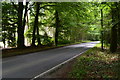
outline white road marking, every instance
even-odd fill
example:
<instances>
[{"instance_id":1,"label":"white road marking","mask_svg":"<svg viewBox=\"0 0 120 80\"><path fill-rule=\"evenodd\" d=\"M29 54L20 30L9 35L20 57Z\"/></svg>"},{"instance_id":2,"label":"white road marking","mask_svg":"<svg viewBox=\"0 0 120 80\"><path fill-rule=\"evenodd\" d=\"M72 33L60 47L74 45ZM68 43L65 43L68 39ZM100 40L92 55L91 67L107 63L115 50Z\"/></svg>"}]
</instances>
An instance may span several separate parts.
<instances>
[{"instance_id":1,"label":"white road marking","mask_svg":"<svg viewBox=\"0 0 120 80\"><path fill-rule=\"evenodd\" d=\"M86 49L85 51L84 51L73 57L59 64L48 70L38 75L31 79L32 80L37 79L35 78L40 78L44 76L58 68L64 64L65 64L70 61L77 57L83 53L87 51Z\"/></svg>"}]
</instances>

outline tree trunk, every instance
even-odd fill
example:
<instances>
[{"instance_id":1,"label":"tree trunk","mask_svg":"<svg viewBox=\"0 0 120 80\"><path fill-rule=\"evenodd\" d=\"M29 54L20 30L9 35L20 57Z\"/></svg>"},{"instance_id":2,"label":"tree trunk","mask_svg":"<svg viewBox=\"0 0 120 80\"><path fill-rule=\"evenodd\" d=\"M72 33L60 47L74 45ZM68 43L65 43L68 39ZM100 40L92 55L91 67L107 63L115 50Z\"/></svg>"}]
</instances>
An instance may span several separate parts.
<instances>
[{"instance_id":1,"label":"tree trunk","mask_svg":"<svg viewBox=\"0 0 120 80\"><path fill-rule=\"evenodd\" d=\"M18 34L17 47L20 48L25 47L24 42L24 27L22 26L22 22L23 8L23 2L19 2L18 5L19 5L18 10L18 29L17 30Z\"/></svg>"},{"instance_id":2,"label":"tree trunk","mask_svg":"<svg viewBox=\"0 0 120 80\"><path fill-rule=\"evenodd\" d=\"M118 28L118 42L120 48L120 23L119 21Z\"/></svg>"},{"instance_id":3,"label":"tree trunk","mask_svg":"<svg viewBox=\"0 0 120 80\"><path fill-rule=\"evenodd\" d=\"M60 25L59 27L59 17L57 9L55 13L56 23L55 21L56 26L55 37L55 45L57 46L58 45L58 41L59 29Z\"/></svg>"},{"instance_id":4,"label":"tree trunk","mask_svg":"<svg viewBox=\"0 0 120 80\"><path fill-rule=\"evenodd\" d=\"M37 20L37 24L36 27L37 27L37 41L38 41L38 46L40 46L42 45L40 40L40 42L39 27L38 27L38 20ZM37 9L38 11L37 11L37 15L39 15L39 10L40 10L40 3L37 3L38 9ZM38 18L39 19L39 18Z\"/></svg>"},{"instance_id":5,"label":"tree trunk","mask_svg":"<svg viewBox=\"0 0 120 80\"><path fill-rule=\"evenodd\" d=\"M101 30L102 28L101 33L101 49L104 50L104 44L103 31L103 12L101 8Z\"/></svg>"},{"instance_id":6,"label":"tree trunk","mask_svg":"<svg viewBox=\"0 0 120 80\"><path fill-rule=\"evenodd\" d=\"M117 30L115 26L113 26L111 30L111 41L110 50L112 53L116 51L117 47Z\"/></svg>"},{"instance_id":7,"label":"tree trunk","mask_svg":"<svg viewBox=\"0 0 120 80\"><path fill-rule=\"evenodd\" d=\"M120 48L120 21L118 24L118 42ZM117 9L118 7L118 20L120 20L120 4L119 6L120 3L119 1L118 5Z\"/></svg>"},{"instance_id":8,"label":"tree trunk","mask_svg":"<svg viewBox=\"0 0 120 80\"><path fill-rule=\"evenodd\" d=\"M28 9L27 11L28 2L26 2L26 4L24 16L23 21L23 25L22 25L25 30L26 20L27 13Z\"/></svg>"},{"instance_id":9,"label":"tree trunk","mask_svg":"<svg viewBox=\"0 0 120 80\"><path fill-rule=\"evenodd\" d=\"M116 25L112 27L111 30L111 37L110 50L112 53L116 51L117 49L117 31L116 26L118 25ZM115 11L117 10L113 9L112 10L112 22L114 23L116 19L116 15Z\"/></svg>"},{"instance_id":10,"label":"tree trunk","mask_svg":"<svg viewBox=\"0 0 120 80\"><path fill-rule=\"evenodd\" d=\"M38 22L38 18L40 7L40 3L38 2L36 2L36 12L34 24L33 34L32 37L33 37L32 40L32 46L35 46L35 41L36 39L35 32L37 29L37 37L38 45L41 45L40 40L39 33Z\"/></svg>"},{"instance_id":11,"label":"tree trunk","mask_svg":"<svg viewBox=\"0 0 120 80\"><path fill-rule=\"evenodd\" d=\"M39 27L37 25L37 36L38 46L41 46L42 45L40 39L39 31Z\"/></svg>"}]
</instances>

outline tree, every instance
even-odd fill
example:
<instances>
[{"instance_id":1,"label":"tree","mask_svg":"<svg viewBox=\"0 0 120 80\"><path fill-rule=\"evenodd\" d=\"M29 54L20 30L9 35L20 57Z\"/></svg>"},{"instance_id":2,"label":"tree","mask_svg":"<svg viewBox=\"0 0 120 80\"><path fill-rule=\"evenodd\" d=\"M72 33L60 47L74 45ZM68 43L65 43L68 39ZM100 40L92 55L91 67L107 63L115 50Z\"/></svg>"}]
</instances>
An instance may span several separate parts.
<instances>
[{"instance_id":1,"label":"tree","mask_svg":"<svg viewBox=\"0 0 120 80\"><path fill-rule=\"evenodd\" d=\"M103 44L104 44L103 31L103 12L101 8L101 29L102 27L101 36L101 49L104 50Z\"/></svg>"},{"instance_id":2,"label":"tree","mask_svg":"<svg viewBox=\"0 0 120 80\"><path fill-rule=\"evenodd\" d=\"M28 6L27 8L28 4L28 3L27 1L25 8L23 4L23 2L19 2L18 5L18 27L17 31L18 35L17 46L18 48L22 48L25 47L24 42L24 32L26 21L26 17L28 9L27 10ZM24 7L25 9L24 18L23 17L23 13Z\"/></svg>"},{"instance_id":3,"label":"tree","mask_svg":"<svg viewBox=\"0 0 120 80\"><path fill-rule=\"evenodd\" d=\"M33 32L32 45L33 46L35 46L35 38L36 40L35 32L37 29L37 37L38 45L42 45L40 41L39 30L38 23L38 19L40 7L40 3L38 2L36 2L36 12L34 24Z\"/></svg>"},{"instance_id":4,"label":"tree","mask_svg":"<svg viewBox=\"0 0 120 80\"><path fill-rule=\"evenodd\" d=\"M15 39L16 35L16 28L17 30L18 36L17 42L17 47L20 48L24 47L24 40L25 38L29 39L29 43L33 46L38 45L52 45L54 40L56 46L59 44L67 44L77 42L79 42L83 40L100 40L100 31L102 31L103 37L101 37L102 39L102 44L103 42L109 44L110 44L110 38L111 40L111 49L117 49L117 45L119 46L119 36L115 36L120 34L119 31L119 24L118 24L114 26L115 23L118 22L120 13L119 12L119 6L120 6L117 2L117 7L115 3L111 3L107 2L99 6L101 4L92 2L91 3L79 2L76 3L76 2L71 3L67 2L61 2L57 3L51 2L52 3L45 2L39 3L41 2L29 2L31 3L26 2L26 5L23 5L23 2L16 3L16 4L12 2L13 3L9 3L10 5L7 5L7 4L3 7L8 6L7 8L7 11L3 10L5 14L3 14L4 19L3 20L3 26L5 26L3 29L3 39L4 45L7 41L10 45L14 42L16 43ZM24 34L24 30L26 31L25 27L26 23L26 17L28 10L30 13L30 15L28 15L30 24L28 31ZM101 7L104 7L101 12L103 12L100 17L100 11ZM14 7L14 9L8 9L11 5ZM18 18L16 14L14 17L14 13L18 13ZM107 35L111 35L111 39L109 36ZM110 30L111 28L111 32L110 34ZM102 16L103 14L104 18ZM112 13L115 12L114 14ZM102 30L101 28L102 25ZM16 47L16 44L14 44L15 45ZM103 44L102 47L103 49ZM112 18L111 16L112 14ZM111 26L112 24L112 28Z\"/></svg>"},{"instance_id":5,"label":"tree","mask_svg":"<svg viewBox=\"0 0 120 80\"><path fill-rule=\"evenodd\" d=\"M54 23L56 23L56 27L55 36L55 45L57 46L58 45L58 41L59 29L60 25L58 24L60 24L59 17L57 9L55 13L56 22Z\"/></svg>"},{"instance_id":6,"label":"tree","mask_svg":"<svg viewBox=\"0 0 120 80\"><path fill-rule=\"evenodd\" d=\"M17 18L17 11L11 3L9 3L3 2L2 5L2 10L3 8L2 13L3 13L2 16L2 39L4 44L4 48L7 43L8 45L8 47L16 47L16 42L17 44L16 39L16 35L17 21L18 21Z\"/></svg>"},{"instance_id":7,"label":"tree","mask_svg":"<svg viewBox=\"0 0 120 80\"><path fill-rule=\"evenodd\" d=\"M23 8L23 2L19 2L18 5L18 31L17 29L18 34L17 47L21 48L25 46L24 43L24 33L23 35L24 31L24 27L22 25L23 23L22 22Z\"/></svg>"},{"instance_id":8,"label":"tree","mask_svg":"<svg viewBox=\"0 0 120 80\"><path fill-rule=\"evenodd\" d=\"M114 25L111 29L111 37L110 50L111 52L115 52L117 49L117 25ZM117 7L115 5L117 4L115 3L114 2L113 7L114 7L116 8L112 8L112 13L111 11L112 15L112 22L115 23L117 18L116 19L116 14L118 17L117 11Z\"/></svg>"}]
</instances>

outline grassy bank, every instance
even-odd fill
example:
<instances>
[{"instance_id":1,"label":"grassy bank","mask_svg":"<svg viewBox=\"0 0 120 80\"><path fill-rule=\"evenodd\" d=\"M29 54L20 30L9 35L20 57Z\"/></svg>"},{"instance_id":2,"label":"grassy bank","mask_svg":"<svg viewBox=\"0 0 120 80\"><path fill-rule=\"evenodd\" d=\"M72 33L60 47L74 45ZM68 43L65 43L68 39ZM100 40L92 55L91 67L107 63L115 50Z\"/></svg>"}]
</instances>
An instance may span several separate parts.
<instances>
[{"instance_id":1,"label":"grassy bank","mask_svg":"<svg viewBox=\"0 0 120 80\"><path fill-rule=\"evenodd\" d=\"M120 54L120 50L119 50L115 53L110 53L108 49L106 49L103 51L101 51L100 46L100 44L97 45L97 46L89 50L85 53L81 55L81 56L77 58L76 62L73 67L72 71L69 72L68 76L71 78L87 78L85 79L90 78L120 78L120 60L119 56Z\"/></svg>"}]
</instances>

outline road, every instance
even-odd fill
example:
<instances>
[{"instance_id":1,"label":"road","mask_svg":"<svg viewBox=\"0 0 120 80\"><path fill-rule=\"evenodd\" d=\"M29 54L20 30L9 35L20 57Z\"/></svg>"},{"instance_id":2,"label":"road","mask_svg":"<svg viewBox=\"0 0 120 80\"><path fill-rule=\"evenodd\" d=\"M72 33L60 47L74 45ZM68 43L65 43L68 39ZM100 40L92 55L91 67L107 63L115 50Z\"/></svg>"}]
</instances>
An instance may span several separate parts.
<instances>
[{"instance_id":1,"label":"road","mask_svg":"<svg viewBox=\"0 0 120 80\"><path fill-rule=\"evenodd\" d=\"M74 56L79 54L84 51L95 46L95 45L100 42L99 41L93 42L84 43L73 45L63 47L49 50L38 52L33 53L25 55L16 56L7 58L4 58L2 61L2 77L5 78L32 78L38 75L39 74L40 74L53 67Z\"/></svg>"}]
</instances>

